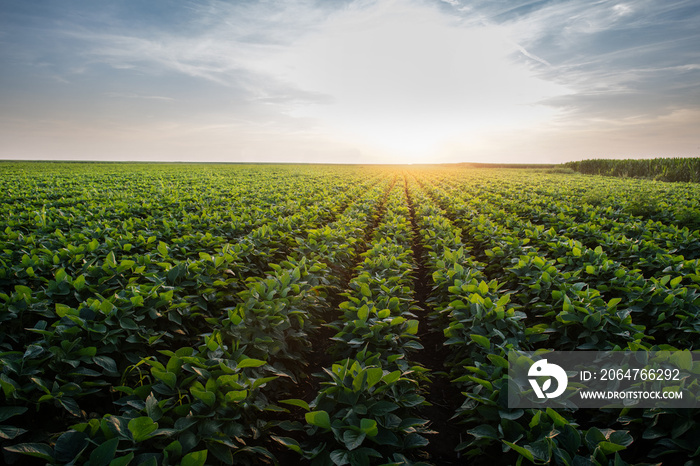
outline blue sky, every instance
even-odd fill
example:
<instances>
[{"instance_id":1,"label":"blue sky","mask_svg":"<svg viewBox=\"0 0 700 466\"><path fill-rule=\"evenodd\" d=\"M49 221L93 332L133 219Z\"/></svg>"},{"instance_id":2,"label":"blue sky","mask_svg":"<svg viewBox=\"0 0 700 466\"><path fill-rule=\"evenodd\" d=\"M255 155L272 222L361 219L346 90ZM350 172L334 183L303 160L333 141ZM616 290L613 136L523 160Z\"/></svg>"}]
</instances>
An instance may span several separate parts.
<instances>
[{"instance_id":1,"label":"blue sky","mask_svg":"<svg viewBox=\"0 0 700 466\"><path fill-rule=\"evenodd\" d=\"M382 162L521 162L546 163L602 157L700 156L700 3L696 1L464 1L460 0L256 1L40 1L0 0L0 159L136 160L371 163Z\"/></svg>"}]
</instances>

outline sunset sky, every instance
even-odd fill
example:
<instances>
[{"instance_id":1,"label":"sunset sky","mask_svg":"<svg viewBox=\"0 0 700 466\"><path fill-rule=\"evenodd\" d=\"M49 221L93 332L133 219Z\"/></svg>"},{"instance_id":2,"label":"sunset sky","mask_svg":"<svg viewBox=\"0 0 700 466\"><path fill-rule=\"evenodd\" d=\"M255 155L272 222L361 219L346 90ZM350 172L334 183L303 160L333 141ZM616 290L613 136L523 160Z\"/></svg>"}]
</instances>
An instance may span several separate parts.
<instances>
[{"instance_id":1,"label":"sunset sky","mask_svg":"<svg viewBox=\"0 0 700 466\"><path fill-rule=\"evenodd\" d=\"M0 0L0 159L262 162L404 163L481 162L554 163L591 158L700 157L700 4L697 0L575 1L445 0L307 1L214 1Z\"/></svg>"}]
</instances>

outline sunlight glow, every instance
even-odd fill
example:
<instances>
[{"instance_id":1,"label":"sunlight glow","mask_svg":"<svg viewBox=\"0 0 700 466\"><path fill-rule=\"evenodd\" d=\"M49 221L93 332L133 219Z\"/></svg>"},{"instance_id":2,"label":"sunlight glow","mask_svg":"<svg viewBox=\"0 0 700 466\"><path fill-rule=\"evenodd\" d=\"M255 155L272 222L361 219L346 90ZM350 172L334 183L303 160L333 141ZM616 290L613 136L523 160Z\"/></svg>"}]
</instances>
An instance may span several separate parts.
<instances>
[{"instance_id":1,"label":"sunlight glow","mask_svg":"<svg viewBox=\"0 0 700 466\"><path fill-rule=\"evenodd\" d=\"M291 116L311 119L325 132L330 132L343 140L374 147L378 150L420 161L422 155L426 162L431 160L442 145L457 137L475 140L480 133L493 129L524 128L547 121L553 117L555 110L536 104L544 99L567 93L563 87L538 78L528 65L532 60L522 55L521 48L508 39L508 30L502 27L464 27L435 8L425 5L385 1L363 8L351 8L335 14L319 29L271 55L264 62L256 63L260 70L286 80L302 90L311 90L329 97L325 103L300 102L288 111Z\"/></svg>"}]
</instances>

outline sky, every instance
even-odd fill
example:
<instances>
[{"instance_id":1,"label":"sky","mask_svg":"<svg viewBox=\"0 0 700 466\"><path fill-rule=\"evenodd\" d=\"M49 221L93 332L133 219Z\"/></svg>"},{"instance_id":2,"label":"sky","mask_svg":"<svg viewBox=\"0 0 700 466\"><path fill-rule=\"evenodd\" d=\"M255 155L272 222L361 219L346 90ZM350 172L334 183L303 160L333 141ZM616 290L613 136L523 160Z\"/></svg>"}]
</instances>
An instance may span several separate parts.
<instances>
[{"instance_id":1,"label":"sky","mask_svg":"<svg viewBox=\"0 0 700 466\"><path fill-rule=\"evenodd\" d=\"M700 157L700 4L697 0L571 1L485 0L288 0L284 1L44 0L0 0L0 159L354 163L454 163L459 162L554 163L593 158Z\"/></svg>"}]
</instances>

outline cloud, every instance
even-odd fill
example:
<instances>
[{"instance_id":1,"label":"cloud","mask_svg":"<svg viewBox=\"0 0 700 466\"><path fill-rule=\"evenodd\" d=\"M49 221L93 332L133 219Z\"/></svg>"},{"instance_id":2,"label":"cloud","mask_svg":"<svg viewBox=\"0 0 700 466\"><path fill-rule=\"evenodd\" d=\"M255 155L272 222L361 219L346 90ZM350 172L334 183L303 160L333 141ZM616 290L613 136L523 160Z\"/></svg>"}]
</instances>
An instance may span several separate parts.
<instances>
[{"instance_id":1,"label":"cloud","mask_svg":"<svg viewBox=\"0 0 700 466\"><path fill-rule=\"evenodd\" d=\"M497 27L462 28L455 18L447 16L438 9L420 2L377 1L356 3L329 16L325 23L282 48L277 48L269 59L251 65L261 75L282 76L299 89L313 89L332 98L325 105L297 105L291 114L311 118L339 137L380 146L387 150L406 152L435 150L445 139L461 136L493 125L518 126L544 117L548 109L536 107L537 102L566 91L561 87L537 78L528 67L515 62L510 56L520 49L509 40L507 28Z\"/></svg>"},{"instance_id":2,"label":"cloud","mask_svg":"<svg viewBox=\"0 0 700 466\"><path fill-rule=\"evenodd\" d=\"M108 92L103 95L108 97L120 99L144 99L148 100L169 101L173 101L177 100L171 97L152 95L144 95L133 93Z\"/></svg>"},{"instance_id":3,"label":"cloud","mask_svg":"<svg viewBox=\"0 0 700 466\"><path fill-rule=\"evenodd\" d=\"M620 149L636 147L632 134L649 130L656 124L670 137L687 141L700 106L700 8L694 0L620 2L475 0L464 4L457 0L254 1L140 2L66 2L37 5L21 2L0 6L0 57L7 65L0 79L4 121L23 134L20 145L39 137L66 145L89 133L95 144L84 151L96 150L100 137L126 152L140 144L139 153L196 151L197 145L232 157L261 156L276 150L297 154L355 154L348 161L358 160L363 153L368 160L417 161L427 156L446 161L479 151L490 156L528 146L531 155L538 149L561 152L567 135L600 147L606 141Z\"/></svg>"},{"instance_id":4,"label":"cloud","mask_svg":"<svg viewBox=\"0 0 700 466\"><path fill-rule=\"evenodd\" d=\"M301 126L311 133L327 132L342 140L390 151L412 152L433 151L448 138L461 137L494 125L520 126L547 118L552 112L536 103L567 92L563 87L537 77L529 67L511 58L517 52L543 65L548 62L509 40L509 28L496 25L465 28L455 16L450 16L433 5L420 1L362 0L328 7L326 2L276 2L230 3L216 1L189 5L196 25L185 32L158 27L133 31L123 24L104 31L85 27L62 30L60 34L83 45L79 53L88 68L102 65L167 80L172 73L209 82L212 87L230 88L240 104L229 110L240 118L248 115L252 124L260 113L269 129L269 121L285 121L282 131L298 131ZM253 105L268 107L251 111ZM148 96L151 90L134 93Z\"/></svg>"},{"instance_id":5,"label":"cloud","mask_svg":"<svg viewBox=\"0 0 700 466\"><path fill-rule=\"evenodd\" d=\"M687 93L677 93L679 85L685 89L698 87L697 65L700 61L700 50L697 46L699 40L700 10L696 3L687 0L661 3L648 0L622 4L614 1L580 2L551 2L522 16L495 15L490 18L510 26L515 41L532 53L546 61L539 69L541 78L559 83L571 89L571 95L550 102L566 102L567 115L573 119L604 113L633 115L641 112L650 117L666 114L677 108L698 108L700 101L687 99Z\"/></svg>"},{"instance_id":6,"label":"cloud","mask_svg":"<svg viewBox=\"0 0 700 466\"><path fill-rule=\"evenodd\" d=\"M17 24L10 24L6 28L14 31L13 40L3 53L25 67L32 68L43 62L46 69L39 72L68 85L89 78L104 78L106 87L113 83L104 70L131 71L131 77L146 77L153 81L170 82L181 77L207 81L212 85L222 86L251 99L282 103L286 100L297 102L307 98L315 102L323 98L316 93L292 88L283 78L255 73L253 65L288 43L290 37L296 37L310 30L328 14L327 8L308 2L189 2L158 7L161 2L154 1L147 4L131 5L133 12L127 4L97 2L90 6L66 2L64 10L35 11L12 14ZM143 78L139 86L149 85ZM196 83L204 87L208 84Z\"/></svg>"}]
</instances>

